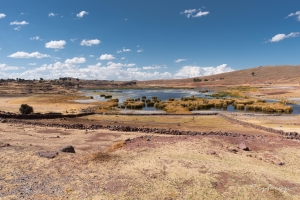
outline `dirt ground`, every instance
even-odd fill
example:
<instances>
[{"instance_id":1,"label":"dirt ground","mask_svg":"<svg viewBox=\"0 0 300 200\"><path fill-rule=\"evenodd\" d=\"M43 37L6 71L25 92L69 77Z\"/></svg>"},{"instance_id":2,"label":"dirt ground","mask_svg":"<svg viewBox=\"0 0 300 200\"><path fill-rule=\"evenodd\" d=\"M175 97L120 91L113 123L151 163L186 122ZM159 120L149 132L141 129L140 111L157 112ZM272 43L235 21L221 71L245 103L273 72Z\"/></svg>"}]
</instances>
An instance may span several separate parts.
<instances>
[{"instance_id":1,"label":"dirt ground","mask_svg":"<svg viewBox=\"0 0 300 200\"><path fill-rule=\"evenodd\" d=\"M157 199L295 199L300 199L300 170L298 164L300 157L299 141L285 140L278 137L255 137L250 139L246 137L194 136L175 136L149 135L138 133L113 132L105 130L70 130L3 123L0 126L0 145L10 143L8 147L0 147L0 199ZM52 159L38 157L36 152L58 151L58 156ZM66 145L74 145L76 154L59 152L60 148ZM118 149L112 148L119 141L123 141L128 138L132 139ZM237 147L242 141L249 147L251 151L243 151ZM105 151L108 149L115 149L114 151Z\"/></svg>"}]
</instances>

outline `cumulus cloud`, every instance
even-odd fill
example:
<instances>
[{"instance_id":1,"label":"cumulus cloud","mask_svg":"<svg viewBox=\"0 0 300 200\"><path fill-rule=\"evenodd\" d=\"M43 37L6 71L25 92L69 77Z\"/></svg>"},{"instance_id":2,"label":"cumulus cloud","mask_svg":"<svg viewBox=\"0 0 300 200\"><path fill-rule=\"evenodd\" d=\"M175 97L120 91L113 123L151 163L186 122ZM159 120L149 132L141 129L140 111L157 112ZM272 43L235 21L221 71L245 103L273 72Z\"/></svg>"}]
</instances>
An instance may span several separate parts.
<instances>
[{"instance_id":1,"label":"cumulus cloud","mask_svg":"<svg viewBox=\"0 0 300 200\"><path fill-rule=\"evenodd\" d=\"M286 18L296 16L297 20L300 21L300 11L298 11L294 13L290 13Z\"/></svg>"},{"instance_id":2,"label":"cumulus cloud","mask_svg":"<svg viewBox=\"0 0 300 200\"><path fill-rule=\"evenodd\" d=\"M99 59L102 60L112 60L116 58L112 55L110 54L104 54L102 55L101 55Z\"/></svg>"},{"instance_id":3,"label":"cumulus cloud","mask_svg":"<svg viewBox=\"0 0 300 200\"><path fill-rule=\"evenodd\" d=\"M160 69L163 67L156 65L154 66L145 66L144 65L143 70L153 70Z\"/></svg>"},{"instance_id":4,"label":"cumulus cloud","mask_svg":"<svg viewBox=\"0 0 300 200\"><path fill-rule=\"evenodd\" d=\"M94 55L89 55L89 57L94 57Z\"/></svg>"},{"instance_id":5,"label":"cumulus cloud","mask_svg":"<svg viewBox=\"0 0 300 200\"><path fill-rule=\"evenodd\" d=\"M88 40L83 39L85 40L82 40L80 45L83 46L89 46L96 45L100 44L100 40L96 39Z\"/></svg>"},{"instance_id":6,"label":"cumulus cloud","mask_svg":"<svg viewBox=\"0 0 300 200\"><path fill-rule=\"evenodd\" d=\"M82 11L76 15L78 18L82 18L84 15L88 15L89 13L85 11Z\"/></svg>"},{"instance_id":7,"label":"cumulus cloud","mask_svg":"<svg viewBox=\"0 0 300 200\"><path fill-rule=\"evenodd\" d=\"M185 59L178 59L173 61L176 63L179 63L187 60Z\"/></svg>"},{"instance_id":8,"label":"cumulus cloud","mask_svg":"<svg viewBox=\"0 0 300 200\"><path fill-rule=\"evenodd\" d=\"M20 67L13 66L9 66L6 64L0 64L0 71L9 71L18 70L19 68Z\"/></svg>"},{"instance_id":9,"label":"cumulus cloud","mask_svg":"<svg viewBox=\"0 0 300 200\"><path fill-rule=\"evenodd\" d=\"M212 75L217 74L234 71L235 70L227 66L227 64L223 64L216 67L208 67L190 66L184 66L179 70L177 72L174 76L174 77L179 78L190 78L195 77Z\"/></svg>"},{"instance_id":10,"label":"cumulus cloud","mask_svg":"<svg viewBox=\"0 0 300 200\"><path fill-rule=\"evenodd\" d=\"M193 17L201 17L209 14L209 13L208 11L202 12L201 9L198 9L198 12L197 9L189 9L187 10L186 10L180 13L180 14L184 15L188 18Z\"/></svg>"},{"instance_id":11,"label":"cumulus cloud","mask_svg":"<svg viewBox=\"0 0 300 200\"><path fill-rule=\"evenodd\" d=\"M8 57L13 58L41 58L50 57L50 55L44 54L38 53L40 52L34 52L32 53L22 52L19 51L15 53L8 56Z\"/></svg>"},{"instance_id":12,"label":"cumulus cloud","mask_svg":"<svg viewBox=\"0 0 300 200\"><path fill-rule=\"evenodd\" d=\"M11 22L10 25L25 25L29 24L29 22L23 21L19 22L17 21L13 21L15 22Z\"/></svg>"},{"instance_id":13,"label":"cumulus cloud","mask_svg":"<svg viewBox=\"0 0 300 200\"><path fill-rule=\"evenodd\" d=\"M123 57L121 59L123 60L127 58Z\"/></svg>"},{"instance_id":14,"label":"cumulus cloud","mask_svg":"<svg viewBox=\"0 0 300 200\"><path fill-rule=\"evenodd\" d=\"M3 13L0 13L0 19L5 17L7 16Z\"/></svg>"},{"instance_id":15,"label":"cumulus cloud","mask_svg":"<svg viewBox=\"0 0 300 200\"><path fill-rule=\"evenodd\" d=\"M139 53L144 52L142 51L144 50L140 49L136 51Z\"/></svg>"},{"instance_id":16,"label":"cumulus cloud","mask_svg":"<svg viewBox=\"0 0 300 200\"><path fill-rule=\"evenodd\" d=\"M299 32L291 32L291 33L287 35L285 34L278 34L273 37L269 40L267 41L270 42L278 42L288 38L292 38L297 37L299 36Z\"/></svg>"},{"instance_id":17,"label":"cumulus cloud","mask_svg":"<svg viewBox=\"0 0 300 200\"><path fill-rule=\"evenodd\" d=\"M51 41L45 44L46 49L47 48L62 49L64 48L64 45L66 45L66 41L62 40L58 40L60 41Z\"/></svg>"},{"instance_id":18,"label":"cumulus cloud","mask_svg":"<svg viewBox=\"0 0 300 200\"><path fill-rule=\"evenodd\" d=\"M33 66L38 65L35 63L29 63L26 65Z\"/></svg>"},{"instance_id":19,"label":"cumulus cloud","mask_svg":"<svg viewBox=\"0 0 300 200\"><path fill-rule=\"evenodd\" d=\"M126 64L123 66L128 67L133 67L137 65L134 63L128 63L130 64Z\"/></svg>"},{"instance_id":20,"label":"cumulus cloud","mask_svg":"<svg viewBox=\"0 0 300 200\"><path fill-rule=\"evenodd\" d=\"M73 42L74 42L79 39L76 38L70 39L72 43Z\"/></svg>"},{"instance_id":21,"label":"cumulus cloud","mask_svg":"<svg viewBox=\"0 0 300 200\"><path fill-rule=\"evenodd\" d=\"M68 64L79 64L87 62L85 61L87 60L83 57L73 57L75 58L65 60L65 63Z\"/></svg>"},{"instance_id":22,"label":"cumulus cloud","mask_svg":"<svg viewBox=\"0 0 300 200\"><path fill-rule=\"evenodd\" d=\"M57 15L58 14L53 13L49 13L48 15L49 17L53 17Z\"/></svg>"}]
</instances>

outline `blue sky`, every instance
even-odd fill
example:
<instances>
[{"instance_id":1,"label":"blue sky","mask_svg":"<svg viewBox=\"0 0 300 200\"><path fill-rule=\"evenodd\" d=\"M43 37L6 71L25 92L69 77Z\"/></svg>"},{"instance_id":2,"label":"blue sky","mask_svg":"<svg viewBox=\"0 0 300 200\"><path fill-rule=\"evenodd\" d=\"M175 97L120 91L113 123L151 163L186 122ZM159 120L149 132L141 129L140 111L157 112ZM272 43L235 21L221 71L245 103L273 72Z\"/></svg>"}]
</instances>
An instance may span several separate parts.
<instances>
[{"instance_id":1,"label":"blue sky","mask_svg":"<svg viewBox=\"0 0 300 200\"><path fill-rule=\"evenodd\" d=\"M285 1L281 0L162 0L62 0L2 0L0 7L0 78L52 79L62 77L72 77L90 79L129 80L169 79L201 76L267 65L299 65L300 27L300 0Z\"/></svg>"}]
</instances>

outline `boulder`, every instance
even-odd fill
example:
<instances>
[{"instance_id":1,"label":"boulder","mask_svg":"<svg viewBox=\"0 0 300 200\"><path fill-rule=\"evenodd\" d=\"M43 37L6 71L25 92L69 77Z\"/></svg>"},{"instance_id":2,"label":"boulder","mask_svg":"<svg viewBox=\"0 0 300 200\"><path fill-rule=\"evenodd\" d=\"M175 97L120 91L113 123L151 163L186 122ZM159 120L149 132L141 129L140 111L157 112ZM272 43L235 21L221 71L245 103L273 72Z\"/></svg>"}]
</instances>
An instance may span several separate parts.
<instances>
[{"instance_id":1,"label":"boulder","mask_svg":"<svg viewBox=\"0 0 300 200\"><path fill-rule=\"evenodd\" d=\"M75 153L75 150L73 146L69 145L67 146L63 147L59 150L62 152L73 153Z\"/></svg>"},{"instance_id":2,"label":"boulder","mask_svg":"<svg viewBox=\"0 0 300 200\"><path fill-rule=\"evenodd\" d=\"M240 145L239 143L239 149L241 149L245 151L249 151L250 150L246 145L245 143L241 143Z\"/></svg>"},{"instance_id":3,"label":"boulder","mask_svg":"<svg viewBox=\"0 0 300 200\"><path fill-rule=\"evenodd\" d=\"M47 158L51 159L56 157L58 154L58 152L37 152L36 154L40 157Z\"/></svg>"}]
</instances>

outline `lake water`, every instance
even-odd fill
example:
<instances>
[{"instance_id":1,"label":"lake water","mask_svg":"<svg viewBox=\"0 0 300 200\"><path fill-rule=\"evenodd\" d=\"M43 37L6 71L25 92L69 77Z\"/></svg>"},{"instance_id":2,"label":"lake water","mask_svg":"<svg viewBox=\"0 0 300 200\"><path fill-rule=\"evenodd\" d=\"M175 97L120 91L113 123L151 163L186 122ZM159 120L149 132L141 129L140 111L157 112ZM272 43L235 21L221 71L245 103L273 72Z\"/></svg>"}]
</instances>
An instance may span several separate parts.
<instances>
[{"instance_id":1,"label":"lake water","mask_svg":"<svg viewBox=\"0 0 300 200\"><path fill-rule=\"evenodd\" d=\"M133 99L140 98L145 95L147 99L151 99L153 96L156 97L161 100L164 101L171 98L179 99L182 97L189 97L193 95L196 97L207 97L204 95L207 95L213 93L213 91L211 91L207 93L200 93L199 90L193 89L161 89L141 90L131 89L119 90L114 90L81 90L84 94L86 96L93 96L93 99L83 100L76 100L76 102L83 103L90 103L100 101L108 101L104 97L100 97L100 94L112 95L112 99L118 98L119 100L119 104L123 103L125 100L130 98ZM233 105L229 105L226 111L231 112L246 112L246 110L235 110ZM294 108L292 114L300 114L300 105L298 104L296 105L290 105ZM153 107L147 107L147 106L142 109L145 110L157 110ZM223 109L215 109L213 108L209 110L223 111ZM268 102L276 102L276 100L265 100Z\"/></svg>"}]
</instances>

